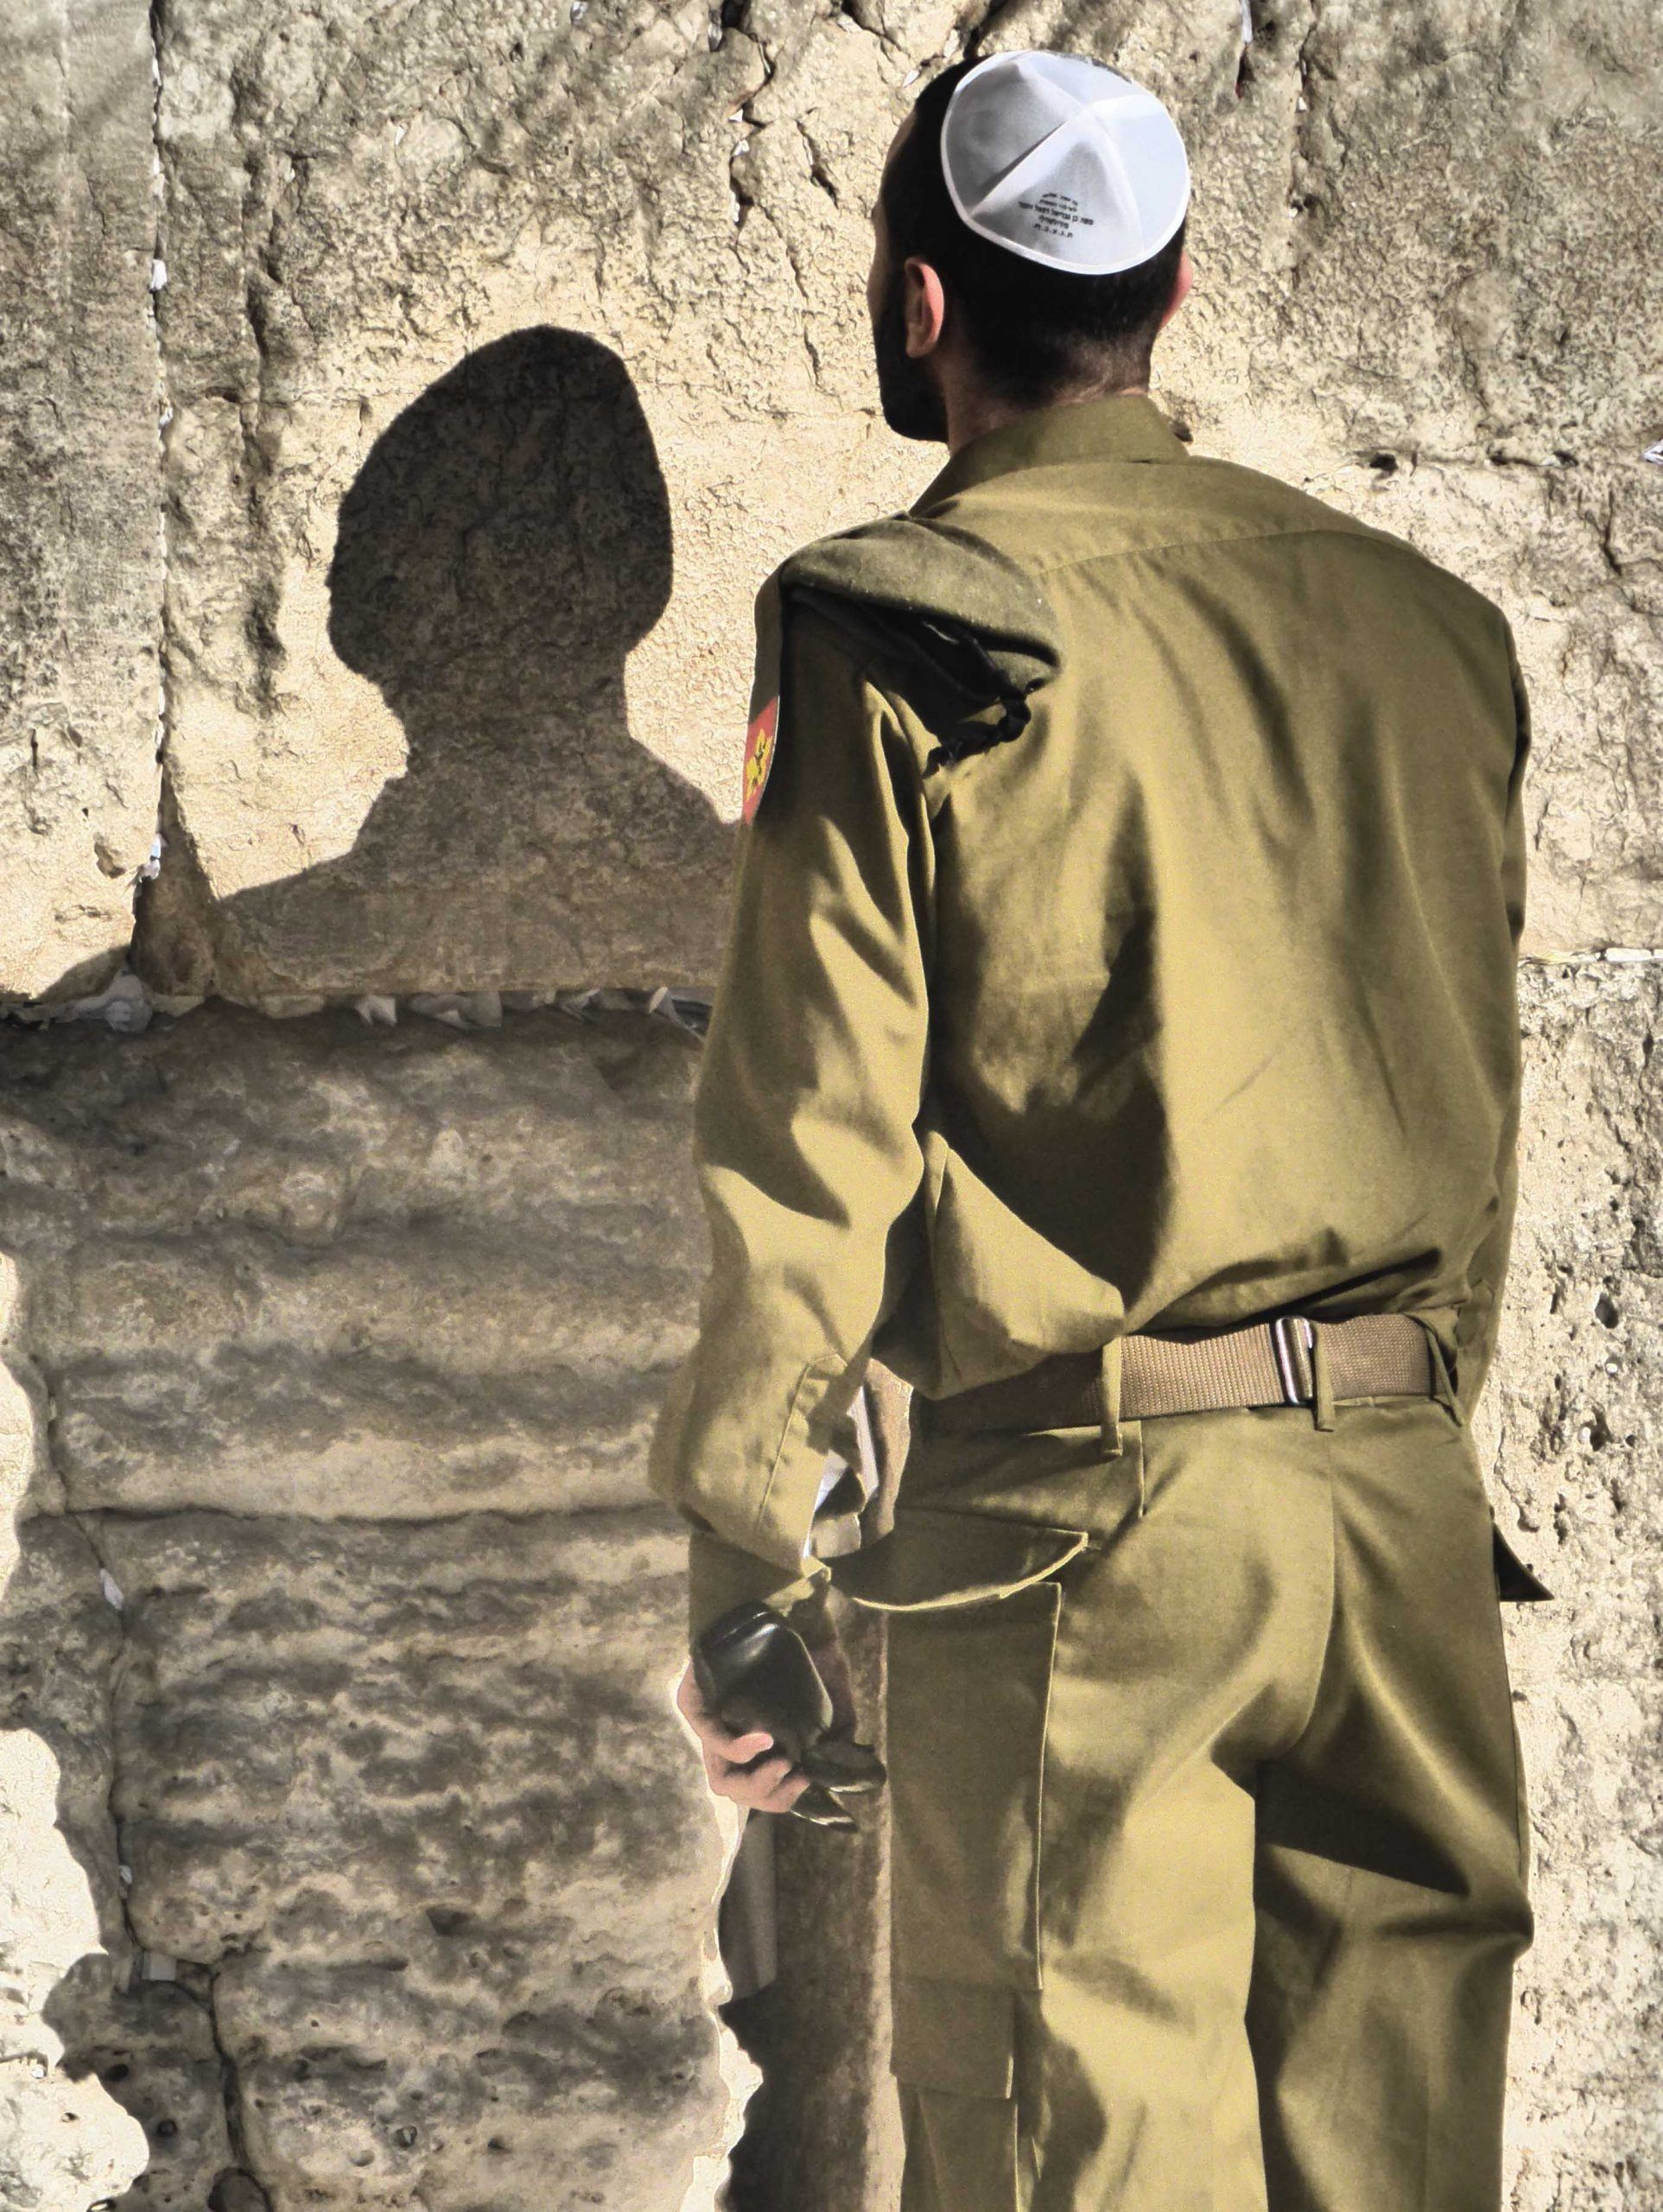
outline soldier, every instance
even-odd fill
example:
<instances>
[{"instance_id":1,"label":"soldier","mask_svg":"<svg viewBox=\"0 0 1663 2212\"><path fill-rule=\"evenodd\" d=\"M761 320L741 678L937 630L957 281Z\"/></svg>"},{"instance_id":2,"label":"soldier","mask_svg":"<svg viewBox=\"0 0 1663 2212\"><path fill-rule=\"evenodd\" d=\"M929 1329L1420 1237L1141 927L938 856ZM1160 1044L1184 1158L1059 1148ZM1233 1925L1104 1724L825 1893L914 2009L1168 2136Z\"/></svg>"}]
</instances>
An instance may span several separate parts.
<instances>
[{"instance_id":1,"label":"soldier","mask_svg":"<svg viewBox=\"0 0 1663 2212\"><path fill-rule=\"evenodd\" d=\"M893 1825L892 2061L904 2119L906 2212L1495 2212L1513 1965L1531 1938L1528 1825L1497 1599L1545 1594L1495 1529L1469 1426L1492 1355L1514 1205L1527 706L1509 624L1495 604L1396 537L1253 469L1196 454L1147 390L1152 342L1188 291L1188 166L1172 120L1152 94L1086 58L1030 51L956 65L925 86L885 161L868 293L885 419L949 455L911 508L803 548L762 586L734 906L698 1090L695 1142L714 1250L698 1336L656 1429L650 1479L690 1523L690 1630L761 1598L810 1639L847 1736L856 1728L827 1586L889 1615L885 1742ZM833 1562L811 1549L822 1471L873 1356L913 1385L911 1443L891 1533ZM715 1789L753 1809L789 1811L809 1784L761 1731L734 1737L703 1708L689 1674L677 1690Z\"/></svg>"}]
</instances>

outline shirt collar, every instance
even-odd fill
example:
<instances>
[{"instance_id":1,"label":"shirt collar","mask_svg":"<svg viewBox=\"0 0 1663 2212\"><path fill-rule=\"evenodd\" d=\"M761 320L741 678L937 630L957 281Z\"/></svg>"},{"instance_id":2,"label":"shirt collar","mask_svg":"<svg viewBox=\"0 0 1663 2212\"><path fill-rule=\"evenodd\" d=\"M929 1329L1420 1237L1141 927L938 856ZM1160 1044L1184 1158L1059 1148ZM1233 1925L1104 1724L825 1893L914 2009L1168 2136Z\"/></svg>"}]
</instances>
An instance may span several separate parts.
<instances>
[{"instance_id":1,"label":"shirt collar","mask_svg":"<svg viewBox=\"0 0 1663 2212\"><path fill-rule=\"evenodd\" d=\"M969 440L948 459L907 512L915 515L945 497L1009 471L1090 459L1162 461L1188 459L1190 448L1177 435L1167 415L1146 392L1119 392L1035 409Z\"/></svg>"}]
</instances>

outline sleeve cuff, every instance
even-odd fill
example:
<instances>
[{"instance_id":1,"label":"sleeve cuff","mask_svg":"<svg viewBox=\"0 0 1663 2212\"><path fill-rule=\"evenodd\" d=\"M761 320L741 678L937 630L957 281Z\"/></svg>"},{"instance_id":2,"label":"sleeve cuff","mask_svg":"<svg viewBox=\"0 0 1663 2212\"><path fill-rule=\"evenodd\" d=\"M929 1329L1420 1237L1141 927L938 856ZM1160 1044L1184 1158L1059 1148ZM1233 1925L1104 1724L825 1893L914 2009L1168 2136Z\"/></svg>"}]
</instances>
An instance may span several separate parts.
<instances>
[{"instance_id":1,"label":"sleeve cuff","mask_svg":"<svg viewBox=\"0 0 1663 2212\"><path fill-rule=\"evenodd\" d=\"M689 1643L695 1642L707 1626L733 1606L749 1600L764 1602L788 1617L791 1626L811 1641L830 1629L827 1601L830 1572L818 1561L797 1575L699 1529L689 1531L688 1622Z\"/></svg>"}]
</instances>

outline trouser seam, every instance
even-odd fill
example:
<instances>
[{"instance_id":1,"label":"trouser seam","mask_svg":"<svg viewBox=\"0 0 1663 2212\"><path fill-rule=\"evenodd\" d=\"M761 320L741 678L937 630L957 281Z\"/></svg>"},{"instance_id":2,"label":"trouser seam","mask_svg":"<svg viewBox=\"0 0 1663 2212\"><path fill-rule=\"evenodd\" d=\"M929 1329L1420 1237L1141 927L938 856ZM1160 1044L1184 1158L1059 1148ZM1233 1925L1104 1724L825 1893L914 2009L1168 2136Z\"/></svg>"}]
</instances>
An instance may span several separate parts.
<instances>
[{"instance_id":1,"label":"trouser seam","mask_svg":"<svg viewBox=\"0 0 1663 2212\"><path fill-rule=\"evenodd\" d=\"M1044 1987L1046 1942L1044 1908L1044 1874L1047 1821L1046 1788L1052 1712L1061 1648L1063 1611L1067 1602L1067 1592L1061 1577L1052 1577L1046 1586L1052 1592L1049 1641L1044 1676L1044 1699L1038 1727L1038 1751L1035 1791L1034 1834L1031 1908L1032 1913L1035 1986Z\"/></svg>"},{"instance_id":2,"label":"trouser seam","mask_svg":"<svg viewBox=\"0 0 1663 2212\"><path fill-rule=\"evenodd\" d=\"M1338 1526L1337 1485L1330 1453L1327 1455L1323 1475L1328 1488L1330 1507L1328 1619L1312 1673L1310 1700L1297 1728L1276 1756L1287 1757L1301 1743L1313 1724L1337 1630L1340 1602L1338 1559L1340 1547Z\"/></svg>"}]
</instances>

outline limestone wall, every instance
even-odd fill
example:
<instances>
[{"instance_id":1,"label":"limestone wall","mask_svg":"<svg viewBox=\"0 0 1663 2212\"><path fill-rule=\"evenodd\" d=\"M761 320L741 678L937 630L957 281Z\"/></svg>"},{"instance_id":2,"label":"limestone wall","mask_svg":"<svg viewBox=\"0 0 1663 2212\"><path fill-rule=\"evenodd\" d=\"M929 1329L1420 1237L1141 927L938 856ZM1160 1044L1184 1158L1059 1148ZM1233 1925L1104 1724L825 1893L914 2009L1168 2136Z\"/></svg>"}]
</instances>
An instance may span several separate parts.
<instances>
[{"instance_id":1,"label":"limestone wall","mask_svg":"<svg viewBox=\"0 0 1663 2212\"><path fill-rule=\"evenodd\" d=\"M251 2204L673 2205L722 2142L732 2089L704 1986L705 1932L727 1847L668 1704L683 1612L682 1543L637 1472L652 1407L687 1334L701 1252L688 1191L663 1171L682 1145L695 1039L666 1020L530 1014L486 1033L425 1021L371 1028L347 1011L286 1022L216 1003L119 1043L89 1026L12 1038L0 1065L0 1138L18 1297L10 1352L29 1482L4 1625L11 1744L57 1766L60 1853L81 1866L82 1937L35 2006L61 2048L51 2128L35 2080L0 2075L0 2124L27 2127L7 2202L79 2205L109 2195L108 2166L164 2205ZM9 1932L22 1956L34 1936L27 1911Z\"/></svg>"},{"instance_id":2,"label":"limestone wall","mask_svg":"<svg viewBox=\"0 0 1663 2212\"><path fill-rule=\"evenodd\" d=\"M1155 394L1195 439L1406 533L1502 603L1518 634L1536 721L1526 1010L1530 1084L1518 1255L1482 1434L1499 1513L1558 1599L1507 1619L1533 1801L1539 1935L1520 1978L1509 2177L1516 2212L1648 2212L1663 2202L1658 1651L1663 1135L1651 1071L1663 948L1663 27L1644 0L1540 6L1139 0L1085 14L1045 0L958 12L945 0L409 0L13 1L0 73L0 1236L6 1320L0 1465L19 1519L0 1618L0 2207L663 2209L712 2204L758 2069L716 2019L713 1907L738 1831L707 1799L667 1699L681 1657L678 1532L641 1480L647 1423L690 1325L704 1246L687 1178L687 1103L698 1042L660 986L708 991L722 938L755 583L802 538L904 502L942 457L891 438L876 411L861 293L877 168L922 70L971 46L1088 45L1169 99L1192 154L1194 293L1158 350ZM870 1910L824 1838L790 1837L769 2044L783 2070L746 2169L797 2205L892 2212L893 2158Z\"/></svg>"}]
</instances>

